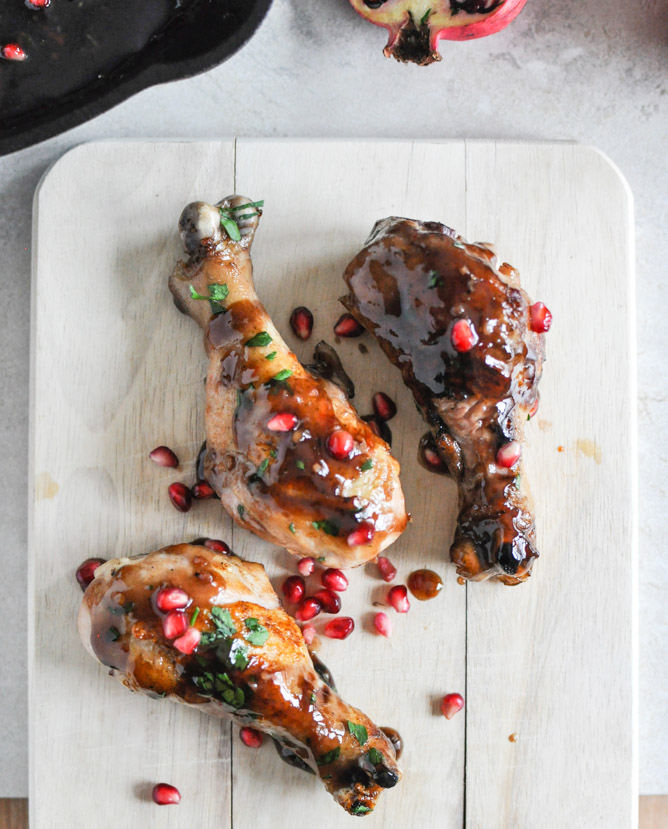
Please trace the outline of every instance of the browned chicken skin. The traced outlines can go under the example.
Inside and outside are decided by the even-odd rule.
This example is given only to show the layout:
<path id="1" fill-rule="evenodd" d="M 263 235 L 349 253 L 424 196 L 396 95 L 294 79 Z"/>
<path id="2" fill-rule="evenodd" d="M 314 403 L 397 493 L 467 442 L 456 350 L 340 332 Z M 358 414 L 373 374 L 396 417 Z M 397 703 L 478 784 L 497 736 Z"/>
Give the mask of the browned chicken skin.
<path id="1" fill-rule="evenodd" d="M 522 441 L 524 423 L 537 400 L 544 350 L 544 336 L 530 330 L 529 299 L 520 286 L 518 273 L 508 264 L 499 265 L 492 249 L 485 244 L 468 244 L 443 224 L 391 217 L 376 224 L 363 250 L 349 263 L 344 276 L 350 290 L 341 302 L 376 338 L 389 359 L 399 368 L 433 434 L 438 450 L 459 487 L 460 508 L 451 557 L 461 575 L 474 581 L 492 577 L 514 585 L 528 578 L 537 551 L 531 503 L 519 460 L 508 469 L 499 463 L 498 451 L 505 445 L 507 451 Z M 470 322 L 474 343 L 467 352 L 455 349 L 453 328 L 460 319 Z"/>
<path id="2" fill-rule="evenodd" d="M 250 200 L 232 195 L 215 207 L 198 201 L 184 208 L 179 225 L 189 260 L 178 264 L 169 282 L 177 307 L 192 317 L 205 331 L 205 345 L 209 358 L 206 392 L 207 453 L 204 466 L 205 476 L 236 523 L 300 556 L 315 556 L 331 567 L 353 567 L 373 558 L 398 537 L 408 523 L 399 477 L 399 466 L 386 445 L 356 413 L 339 387 L 308 372 L 287 347 L 254 291 L 250 249 L 261 212 L 251 207 L 240 208 Z M 336 459 L 328 449 L 328 439 L 334 432 L 349 433 L 354 446 L 348 457 Z M 242 238 L 234 242 L 220 225 L 220 205 L 237 215 Z M 275 415 L 294 419 L 283 432 L 276 426 Z M 201 297 L 220 296 L 219 301 L 209 302 L 193 297 L 193 292 Z"/>
<path id="3" fill-rule="evenodd" d="M 299 628 L 281 607 L 262 566 L 200 546 L 180 544 L 135 558 L 114 559 L 99 567 L 84 595 L 77 623 L 85 647 L 129 689 L 195 706 L 209 715 L 232 718 L 241 725 L 249 725 L 273 736 L 320 776 L 326 788 L 349 813 L 360 815 L 372 811 L 383 788 L 391 788 L 401 780 L 392 743 L 366 715 L 345 703 L 317 674 Z M 166 611 L 158 609 L 158 591 L 164 588 L 181 588 L 190 599 L 184 613 L 202 636 L 193 653 L 182 653 L 165 634 Z"/>

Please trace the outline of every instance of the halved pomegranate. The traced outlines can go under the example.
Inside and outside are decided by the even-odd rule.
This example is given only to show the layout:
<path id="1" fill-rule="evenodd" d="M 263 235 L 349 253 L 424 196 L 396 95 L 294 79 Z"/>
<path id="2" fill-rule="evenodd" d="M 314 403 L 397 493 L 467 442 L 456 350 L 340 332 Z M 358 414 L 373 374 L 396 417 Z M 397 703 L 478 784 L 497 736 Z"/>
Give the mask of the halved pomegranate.
<path id="1" fill-rule="evenodd" d="M 463 40 L 479 38 L 496 33 L 505 28 L 521 11 L 527 0 L 349 0 L 352 6 L 360 15 L 374 24 L 386 28 L 389 33 L 389 39 L 384 51 L 385 57 L 393 57 L 401 62 L 413 62 L 423 66 L 442 59 L 437 49 L 440 40 Z"/>

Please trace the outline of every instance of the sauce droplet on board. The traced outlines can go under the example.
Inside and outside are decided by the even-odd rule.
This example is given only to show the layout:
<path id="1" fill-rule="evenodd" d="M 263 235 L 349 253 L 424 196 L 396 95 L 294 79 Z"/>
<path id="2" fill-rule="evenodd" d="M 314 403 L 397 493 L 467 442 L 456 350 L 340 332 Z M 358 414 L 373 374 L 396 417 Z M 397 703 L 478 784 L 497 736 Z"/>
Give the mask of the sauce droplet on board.
<path id="1" fill-rule="evenodd" d="M 419 569 L 410 574 L 407 584 L 411 592 L 418 600 L 423 601 L 434 598 L 441 590 L 443 586 L 443 582 L 439 575 L 433 571 L 428 569 Z"/>
<path id="2" fill-rule="evenodd" d="M 518 737 L 517 733 L 511 733 L 508 738 L 509 742 L 514 743 L 516 742 Z"/>

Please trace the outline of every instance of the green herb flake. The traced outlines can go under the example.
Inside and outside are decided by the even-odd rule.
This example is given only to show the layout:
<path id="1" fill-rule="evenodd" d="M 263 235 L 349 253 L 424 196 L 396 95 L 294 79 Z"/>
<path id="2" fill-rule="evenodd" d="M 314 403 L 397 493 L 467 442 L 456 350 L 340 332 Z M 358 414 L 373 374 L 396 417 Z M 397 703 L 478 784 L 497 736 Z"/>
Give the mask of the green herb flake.
<path id="1" fill-rule="evenodd" d="M 224 215 L 221 208 L 220 219 L 221 225 L 231 240 L 237 242 L 241 240 L 241 234 L 236 221 Z"/>
<path id="2" fill-rule="evenodd" d="M 420 20 L 420 26 L 421 26 L 425 25 L 428 21 L 429 18 L 432 13 L 432 9 L 430 7 L 424 14 Z"/>
<path id="3" fill-rule="evenodd" d="M 317 699 L 316 694 L 315 692 L 311 692 L 310 697 L 310 702 L 311 704 L 315 704 Z"/>
<path id="4" fill-rule="evenodd" d="M 211 617 L 219 635 L 225 638 L 232 637 L 237 631 L 229 610 L 226 608 L 222 608 L 214 605 L 211 609 Z"/>
<path id="5" fill-rule="evenodd" d="M 245 638 L 250 644 L 258 646 L 264 645 L 269 637 L 269 632 L 255 617 L 250 617 L 245 620 L 246 629 L 248 629 L 249 633 L 244 634 Z"/>
<path id="6" fill-rule="evenodd" d="M 318 766 L 328 765 L 334 762 L 339 756 L 341 751 L 340 746 L 335 747 L 335 748 L 323 755 L 316 761 Z"/>
<path id="7" fill-rule="evenodd" d="M 194 624 L 200 612 L 200 607 L 196 608 L 191 617 L 190 622 L 190 627 L 194 626 Z"/>
<path id="8" fill-rule="evenodd" d="M 356 739 L 361 746 L 362 746 L 367 742 L 368 738 L 368 734 L 367 730 L 365 726 L 354 723 L 350 721 L 347 721 L 347 725 L 350 732 Z"/>
<path id="9" fill-rule="evenodd" d="M 277 355 L 277 351 L 274 351 L 270 353 L 266 355 L 265 354 L 265 359 L 269 361 L 273 361 Z"/>
<path id="10" fill-rule="evenodd" d="M 428 288 L 434 288 L 443 284 L 442 278 L 438 272 L 432 270 L 429 275 L 430 277 L 428 284 Z"/>
<path id="11" fill-rule="evenodd" d="M 216 651 L 216 656 L 220 662 L 238 670 L 245 670 L 249 663 L 248 653 L 247 649 L 242 641 L 238 639 L 225 639 L 218 647 Z"/>
<path id="12" fill-rule="evenodd" d="M 295 463 L 296 467 L 301 470 L 304 470 L 305 468 L 305 463 L 301 460 L 297 460 Z"/>
<path id="13" fill-rule="evenodd" d="M 527 421 L 530 421 L 531 419 L 531 415 L 529 414 L 527 414 Z"/>
<path id="14" fill-rule="evenodd" d="M 351 808 L 350 813 L 354 815 L 360 815 L 365 814 L 371 811 L 370 808 L 361 803 L 355 803 Z"/>
<path id="15" fill-rule="evenodd" d="M 243 519 L 245 511 L 245 507 L 241 504 L 238 504 L 237 509 L 239 516 Z"/>
<path id="16" fill-rule="evenodd" d="M 272 343 L 272 339 L 270 335 L 265 331 L 261 331 L 246 342 L 245 345 L 247 347 L 266 347 Z"/>
<path id="17" fill-rule="evenodd" d="M 213 283 L 208 286 L 209 295 L 203 295 L 198 293 L 191 284 L 189 287 L 191 298 L 195 300 L 204 300 L 209 301 L 213 315 L 226 311 L 222 304 L 229 294 L 228 286 L 224 284 Z"/>
<path id="18" fill-rule="evenodd" d="M 265 458 L 261 463 L 257 469 L 256 475 L 261 476 L 262 476 L 267 469 L 268 466 L 270 461 L 269 458 Z"/>
<path id="19" fill-rule="evenodd" d="M 327 519 L 312 522 L 312 524 L 315 529 L 322 530 L 326 534 L 335 537 L 339 536 L 339 529 L 337 525 L 333 522 Z"/>
<path id="20" fill-rule="evenodd" d="M 286 380 L 293 375 L 292 370 L 288 369 L 283 369 L 276 374 L 272 379 L 275 382 L 281 382 Z"/>
<path id="21" fill-rule="evenodd" d="M 384 758 L 382 753 L 376 748 L 372 747 L 369 751 L 367 756 L 368 756 L 370 762 L 374 765 L 378 765 L 384 762 Z"/>
<path id="22" fill-rule="evenodd" d="M 320 557 L 316 558 L 316 561 L 320 563 L 325 561 L 326 557 L 324 556 L 318 556 Z"/>
<path id="23" fill-rule="evenodd" d="M 290 532 L 294 534 L 296 531 L 294 523 L 290 523 L 289 528 Z"/>
<path id="24" fill-rule="evenodd" d="M 270 450 L 270 456 L 275 459 L 276 457 L 277 459 L 277 451 L 275 448 Z"/>
<path id="25" fill-rule="evenodd" d="M 361 471 L 365 472 L 371 470 L 373 467 L 373 462 L 371 459 L 367 459 L 362 465 L 361 467 Z"/>
<path id="26" fill-rule="evenodd" d="M 453 245 L 455 248 L 463 249 L 465 245 L 457 241 L 455 241 L 454 240 Z"/>
<path id="27" fill-rule="evenodd" d="M 121 634 L 119 630 L 114 625 L 108 629 L 107 633 L 107 637 L 108 641 L 116 642 L 120 638 Z"/>

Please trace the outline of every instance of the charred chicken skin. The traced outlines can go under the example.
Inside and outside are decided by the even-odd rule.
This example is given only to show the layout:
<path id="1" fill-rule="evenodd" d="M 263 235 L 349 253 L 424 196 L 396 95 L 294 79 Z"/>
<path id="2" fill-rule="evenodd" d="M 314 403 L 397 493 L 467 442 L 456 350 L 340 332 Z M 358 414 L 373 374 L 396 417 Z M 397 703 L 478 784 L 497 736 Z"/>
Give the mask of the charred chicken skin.
<path id="1" fill-rule="evenodd" d="M 437 449 L 459 487 L 459 516 L 450 554 L 459 574 L 474 581 L 495 578 L 511 586 L 527 579 L 537 554 L 531 501 L 522 472 L 521 445 L 524 424 L 536 408 L 543 360 L 545 323 L 533 322 L 539 304 L 533 306 L 520 286 L 518 272 L 508 264 L 500 264 L 489 244 L 469 244 L 442 224 L 393 217 L 377 222 L 363 250 L 349 264 L 344 277 L 349 289 L 342 303 L 376 338 L 390 361 L 398 367 L 432 433 Z"/>
<path id="2" fill-rule="evenodd" d="M 209 365 L 206 387 L 206 416 L 207 450 L 204 467 L 206 477 L 229 514 L 240 525 L 300 556 L 313 556 L 334 567 L 353 567 L 372 559 L 399 536 L 408 522 L 399 477 L 399 466 L 386 445 L 356 413 L 339 387 L 308 372 L 285 344 L 254 290 L 250 250 L 261 211 L 244 197 L 230 196 L 215 206 L 198 201 L 185 207 L 178 224 L 189 260 L 178 264 L 169 282 L 177 308 L 191 316 L 204 329 Z M 221 223 L 221 215 L 235 218 L 239 239 L 232 239 Z"/>
<path id="3" fill-rule="evenodd" d="M 116 558 L 99 567 L 85 593 L 78 617 L 79 633 L 86 649 L 130 690 L 183 703 L 215 717 L 225 717 L 270 734 L 320 777 L 328 791 L 351 814 L 362 815 L 372 811 L 382 790 L 396 785 L 401 777 L 392 743 L 366 715 L 344 702 L 317 674 L 299 628 L 281 607 L 262 566 L 197 545 L 180 544 L 134 558 Z"/>

